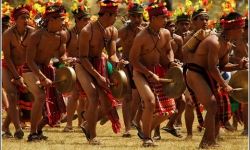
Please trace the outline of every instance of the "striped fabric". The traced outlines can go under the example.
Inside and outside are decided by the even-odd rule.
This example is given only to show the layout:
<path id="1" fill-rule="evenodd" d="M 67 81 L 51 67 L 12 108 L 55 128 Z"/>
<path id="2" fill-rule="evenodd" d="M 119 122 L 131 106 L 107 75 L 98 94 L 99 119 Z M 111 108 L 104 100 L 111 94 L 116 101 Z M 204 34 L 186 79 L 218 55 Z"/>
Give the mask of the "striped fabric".
<path id="1" fill-rule="evenodd" d="M 164 94 L 163 89 L 163 85 L 161 82 L 155 83 L 153 83 L 148 80 L 148 81 L 150 85 L 151 89 L 155 96 L 155 103 L 156 105 L 154 113 L 155 116 L 166 116 L 174 114 L 178 112 L 178 111 L 176 108 L 175 102 L 174 99 L 168 97 Z M 159 65 L 152 67 L 145 67 L 150 71 L 151 71 L 155 74 L 159 76 L 160 78 L 164 77 L 165 73 L 165 71 L 163 67 Z M 145 108 L 144 102 L 143 104 L 143 108 Z"/>
<path id="2" fill-rule="evenodd" d="M 18 93 L 18 104 L 19 108 L 20 120 L 22 122 L 30 122 L 30 119 L 31 109 L 33 105 L 33 101 L 32 103 L 28 96 L 27 90 L 19 87 L 17 85 Z M 9 69 L 9 68 L 6 63 L 4 59 L 2 59 L 2 68 Z M 15 66 L 16 70 L 18 71 L 21 76 L 22 74 L 22 66 Z"/>
<path id="3" fill-rule="evenodd" d="M 188 63 L 187 66 L 188 69 L 192 71 L 196 72 L 202 75 L 207 82 L 209 86 L 217 101 L 217 107 L 218 105 L 217 114 L 220 120 L 222 125 L 224 126 L 227 121 L 231 118 L 231 108 L 230 101 L 228 95 L 220 86 L 212 76 L 208 70 L 196 64 L 192 63 Z M 192 91 L 189 87 L 190 92 L 192 92 Z"/>
<path id="4" fill-rule="evenodd" d="M 111 93 L 111 89 L 107 90 L 103 88 L 103 89 L 106 93 L 109 99 L 111 100 L 112 104 L 112 109 L 108 112 L 108 116 L 110 120 L 112 123 L 112 128 L 115 133 L 117 133 L 121 131 L 121 124 L 119 119 L 119 115 L 118 114 L 115 106 L 117 106 L 117 102 Z M 106 78 L 107 80 L 109 79 L 108 72 L 107 59 L 105 57 L 89 58 L 88 56 L 88 58 L 90 62 L 99 74 Z M 80 63 L 79 57 L 76 61 L 78 63 Z M 94 76 L 93 79 L 95 79 Z"/>
<path id="5" fill-rule="evenodd" d="M 63 116 L 61 115 L 66 113 L 66 106 L 64 102 L 63 95 L 58 91 L 57 91 L 56 87 L 50 87 L 45 89 L 46 95 L 46 100 L 44 105 L 43 108 L 42 114 L 45 121 L 48 125 L 52 127 L 57 124 L 57 123 L 61 118 Z M 38 66 L 42 73 L 48 78 L 52 81 L 55 81 L 55 74 L 56 68 L 51 65 L 47 66 Z M 30 68 L 28 67 L 26 63 L 23 66 L 23 72 L 31 72 Z"/>
<path id="6" fill-rule="evenodd" d="M 190 94 L 191 100 L 192 98 L 193 105 L 195 108 L 196 113 L 198 122 L 200 127 L 203 128 L 201 127 L 205 127 L 205 123 L 202 115 L 202 105 L 199 103 L 197 98 L 194 92 L 189 88 L 186 80 L 187 64 L 188 63 L 184 64 L 183 69 L 183 76 L 187 87 Z"/>

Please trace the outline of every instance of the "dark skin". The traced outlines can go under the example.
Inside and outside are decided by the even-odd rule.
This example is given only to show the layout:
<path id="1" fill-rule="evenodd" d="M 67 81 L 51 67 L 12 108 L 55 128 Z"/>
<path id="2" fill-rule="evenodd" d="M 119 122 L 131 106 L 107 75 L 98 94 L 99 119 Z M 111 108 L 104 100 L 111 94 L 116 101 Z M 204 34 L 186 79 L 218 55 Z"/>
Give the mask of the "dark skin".
<path id="1" fill-rule="evenodd" d="M 231 44 L 220 35 L 211 35 L 204 39 L 199 45 L 189 62 L 197 64 L 204 68 L 208 69 L 212 76 L 221 86 L 225 92 L 229 94 L 233 92 L 233 88 L 227 84 L 220 74 L 220 70 L 225 71 L 230 71 L 237 70 L 242 68 L 242 64 L 232 64 L 228 63 L 229 61 L 229 53 L 231 49 Z M 215 141 L 215 129 L 219 124 L 218 117 L 216 117 L 217 103 L 215 98 L 212 92 L 204 78 L 198 73 L 191 71 L 187 71 L 187 82 L 190 88 L 195 92 L 198 99 L 201 103 L 207 109 L 207 113 L 205 119 L 205 123 L 206 127 L 204 135 L 200 145 L 201 148 L 205 148 L 207 145 L 213 147 L 219 145 Z M 230 30 L 224 32 L 225 37 L 230 40 L 236 39 L 242 34 L 243 30 L 241 27 Z M 203 85 L 201 89 L 197 84 Z"/>
<path id="2" fill-rule="evenodd" d="M 145 22 L 143 25 L 143 17 L 141 13 L 128 13 L 128 18 L 131 22 L 126 26 L 118 30 L 118 38 L 120 38 L 119 42 L 122 48 L 122 57 L 126 60 L 128 60 L 130 51 L 133 44 L 134 39 L 139 32 L 144 28 L 145 24 Z M 129 133 L 131 126 L 130 126 L 132 119 L 135 115 L 140 103 L 140 99 L 137 90 L 132 90 L 131 86 L 130 84 L 132 79 L 128 78 L 128 87 L 126 95 L 122 99 L 122 104 L 123 115 L 125 127 L 125 133 Z M 127 77 L 131 76 L 130 75 L 129 71 L 126 67 L 122 70 L 126 73 Z"/>
<path id="3" fill-rule="evenodd" d="M 7 118 L 9 118 L 9 123 L 6 120 L 6 124 L 2 127 L 5 128 L 7 127 L 10 122 L 11 121 L 12 121 L 15 127 L 16 131 L 21 130 L 20 125 L 18 105 L 18 93 L 17 86 L 21 87 L 22 88 L 26 88 L 26 86 L 24 82 L 24 80 L 20 75 L 18 71 L 15 67 L 15 66 L 19 66 L 23 65 L 26 59 L 25 57 L 26 53 L 26 47 L 31 34 L 34 30 L 35 29 L 29 26 L 28 27 L 29 17 L 30 19 L 29 14 L 25 13 L 19 16 L 18 16 L 16 20 L 15 19 L 16 25 L 6 30 L 3 34 L 2 43 L 2 47 L 4 58 L 9 69 L 5 69 L 5 68 L 2 69 L 3 87 L 5 89 L 7 97 L 9 104 L 8 114 L 10 117 L 10 119 L 7 115 Z M 13 80 L 15 82 L 10 82 Z M 26 38 L 24 38 L 25 36 L 26 34 Z"/>
<path id="4" fill-rule="evenodd" d="M 155 101 L 155 97 L 150 88 L 148 88 L 149 84 L 143 75 L 147 77 L 150 76 L 150 80 L 154 83 L 159 82 L 159 77 L 150 71 L 143 66 L 155 66 L 159 64 L 163 66 L 167 66 L 169 62 L 174 60 L 173 51 L 169 42 L 171 38 L 169 31 L 165 29 L 161 29 L 166 25 L 167 17 L 164 15 L 160 15 L 158 16 L 152 16 L 151 20 L 149 25 L 154 32 L 159 33 L 159 35 L 157 35 L 151 31 L 147 28 L 143 29 L 135 38 L 134 43 L 130 52 L 129 60 L 131 64 L 138 71 L 133 71 L 134 79 L 136 85 L 139 92 L 141 96 L 144 101 L 145 105 L 145 109 L 142 116 L 143 128 L 143 133 L 144 137 L 151 137 L 151 133 L 154 128 L 162 122 L 168 118 L 168 116 L 158 116 L 153 118 L 154 105 Z M 157 49 L 153 47 L 156 40 L 159 40 L 157 44 Z M 149 142 L 150 140 L 144 138 L 144 142 Z M 147 42 L 149 41 L 155 41 L 153 42 Z M 173 62 L 171 65 L 175 65 Z"/>

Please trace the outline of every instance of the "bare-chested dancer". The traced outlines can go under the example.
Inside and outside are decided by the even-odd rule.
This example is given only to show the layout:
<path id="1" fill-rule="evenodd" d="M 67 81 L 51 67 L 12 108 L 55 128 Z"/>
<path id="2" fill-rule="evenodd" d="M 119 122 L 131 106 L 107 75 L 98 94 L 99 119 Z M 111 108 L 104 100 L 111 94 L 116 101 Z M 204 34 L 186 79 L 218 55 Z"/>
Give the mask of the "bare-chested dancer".
<path id="1" fill-rule="evenodd" d="M 170 11 L 170 17 L 169 15 L 167 23 L 165 27 L 165 28 L 169 30 L 171 35 L 171 46 L 173 50 L 174 54 L 175 61 L 180 63 L 181 62 L 183 61 L 183 57 L 182 52 L 183 41 L 182 37 L 176 34 L 175 33 L 175 23 Z M 184 96 L 183 94 L 180 98 L 175 99 L 176 105 L 176 107 L 178 111 L 178 113 L 172 115 L 169 120 L 167 124 L 162 129 L 170 133 L 175 136 L 180 138 L 183 137 L 183 136 L 176 126 L 174 126 L 175 122 L 177 122 L 177 120 L 182 114 L 185 109 L 185 105 Z M 155 129 L 155 133 L 154 138 L 158 139 L 161 138 L 159 132 L 160 134 L 159 130 L 160 126 Z M 181 120 L 178 125 L 181 127 Z M 159 134 L 157 137 L 157 133 Z M 158 129 L 158 133 L 157 131 Z"/>
<path id="2" fill-rule="evenodd" d="M 19 5 L 18 7 L 12 10 L 10 17 L 14 20 L 16 24 L 8 29 L 3 33 L 2 44 L 4 59 L 2 59 L 2 68 L 3 87 L 6 91 L 7 97 L 9 104 L 8 113 L 15 127 L 16 131 L 14 135 L 17 139 L 22 139 L 25 133 L 21 129 L 20 125 L 18 105 L 18 88 L 25 88 L 24 80 L 21 75 L 21 69 L 20 67 L 24 64 L 26 57 L 25 58 L 26 53 L 26 49 L 30 35 L 35 29 L 29 26 L 28 27 L 28 23 L 30 18 L 29 12 L 30 14 L 31 7 L 28 5 Z M 14 83 L 10 81 L 14 78 Z"/>
<path id="3" fill-rule="evenodd" d="M 234 12 L 228 14 L 222 21 L 224 27 L 224 31 L 220 34 L 213 34 L 204 39 L 198 46 L 195 52 L 191 58 L 188 62 L 187 67 L 188 69 L 186 77 L 187 81 L 187 85 L 190 93 L 194 93 L 200 103 L 205 107 L 207 111 L 205 119 L 205 131 L 199 147 L 202 148 L 215 147 L 220 146 L 216 143 L 215 138 L 219 133 L 215 129 L 220 126 L 220 122 L 224 124 L 230 119 L 231 111 L 230 109 L 221 109 L 221 107 L 226 108 L 225 105 L 228 105 L 230 103 L 228 97 L 227 100 L 222 98 L 222 94 L 224 96 L 228 96 L 222 93 L 230 93 L 234 92 L 233 91 L 232 87 L 227 84 L 220 74 L 220 70 L 225 71 L 232 71 L 245 68 L 246 61 L 241 61 L 240 64 L 229 64 L 229 53 L 231 49 L 230 41 L 235 40 L 241 36 L 245 22 L 240 14 Z M 196 85 L 201 85 L 202 87 L 198 86 Z M 222 104 L 223 102 L 223 106 L 219 106 Z"/>
<path id="4" fill-rule="evenodd" d="M 105 79 L 108 78 L 107 59 L 104 57 L 102 57 L 102 52 L 105 47 L 106 51 L 107 49 L 109 62 L 112 64 L 113 68 L 119 67 L 122 68 L 126 63 L 118 63 L 118 59 L 116 53 L 116 40 L 118 36 L 118 30 L 112 25 L 115 23 L 118 10 L 118 4 L 114 1 L 110 0 L 100 1 L 100 7 L 99 16 L 98 20 L 88 24 L 82 30 L 79 37 L 79 59 L 75 65 L 76 72 L 78 79 L 88 98 L 89 104 L 86 113 L 84 113 L 84 117 L 87 121 L 84 122 L 82 129 L 84 129 L 86 137 L 90 144 L 101 144 L 97 137 L 96 130 L 96 126 L 97 122 L 109 113 L 110 116 L 110 110 L 115 108 L 116 102 L 108 86 L 108 81 Z M 116 116 L 111 116 L 113 120 L 112 124 L 113 130 L 120 131 L 120 122 L 117 114 Z M 99 103 L 101 105 L 98 107 Z"/>
<path id="5" fill-rule="evenodd" d="M 142 28 L 145 28 L 142 26 L 143 20 L 143 7 L 139 4 L 135 3 L 131 3 L 130 5 L 129 3 L 128 18 L 130 21 L 125 27 L 121 28 L 118 32 L 118 38 L 120 38 L 120 40 L 122 48 L 122 57 L 119 59 L 128 61 L 131 48 L 132 47 L 135 36 L 139 33 Z M 132 78 L 132 66 L 128 63 L 124 69 L 123 69 L 127 76 L 128 82 L 128 88 L 127 93 L 123 99 L 122 104 L 122 111 L 124 120 L 125 128 L 125 132 L 122 137 L 131 137 L 130 130 L 131 126 L 130 125 L 139 107 L 140 103 L 140 98 L 137 90 L 136 89 L 134 82 Z M 140 122 L 136 122 L 137 126 L 140 125 Z"/>
<path id="6" fill-rule="evenodd" d="M 23 76 L 27 85 L 34 96 L 35 100 L 31 112 L 31 127 L 30 134 L 28 137 L 28 142 L 33 141 L 41 140 L 45 140 L 49 137 L 44 136 L 42 132 L 42 128 L 47 124 L 54 126 L 60 119 L 61 113 L 65 113 L 66 110 L 63 101 L 62 94 L 58 93 L 55 88 L 52 84 L 55 75 L 54 72 L 54 67 L 50 63 L 51 58 L 55 55 L 63 65 L 67 61 L 66 52 L 66 41 L 67 37 L 65 32 L 62 30 L 66 12 L 63 6 L 59 2 L 46 6 L 46 10 L 43 15 L 44 25 L 43 23 L 43 28 L 36 30 L 31 36 L 27 49 L 26 63 L 24 64 L 23 71 L 24 71 Z M 53 106 L 57 105 L 58 110 L 54 109 L 55 112 L 47 113 L 42 109 L 51 109 L 44 104 L 46 99 L 53 102 Z M 39 82 L 45 89 L 42 88 L 37 85 Z"/>
<path id="7" fill-rule="evenodd" d="M 248 60 L 248 46 L 249 48 L 248 43 L 248 18 L 247 20 L 246 18 L 245 23 L 244 31 L 242 35 L 239 39 L 237 39 L 235 44 L 236 48 L 235 46 L 233 54 L 234 57 L 242 59 L 243 58 L 247 58 Z M 244 129 L 242 133 L 241 134 L 241 135 L 248 136 L 248 104 L 244 104 L 243 107 L 243 119 Z"/>
<path id="8" fill-rule="evenodd" d="M 88 24 L 90 20 L 90 14 L 88 6 L 83 5 L 79 5 L 76 9 L 72 10 L 72 12 L 74 16 L 75 22 L 75 26 L 68 30 L 67 33 L 68 40 L 67 41 L 67 46 L 66 46 L 68 54 L 68 57 L 72 57 L 75 58 L 77 57 L 79 53 L 79 49 L 78 38 L 82 28 Z M 77 86 L 70 94 L 70 96 L 68 100 L 67 107 L 67 122 L 66 126 L 63 131 L 66 132 L 72 132 L 73 130 L 72 126 L 72 122 L 74 115 L 75 110 L 77 109 L 78 114 L 80 117 L 80 114 L 83 110 L 82 106 L 86 101 L 86 97 L 84 92 L 80 85 L 79 81 L 77 82 Z M 83 121 L 78 120 L 78 125 L 79 127 L 82 122 Z M 79 98 L 79 103 L 77 107 L 77 102 Z"/>
<path id="9" fill-rule="evenodd" d="M 208 25 L 209 16 L 209 12 L 202 10 L 204 9 L 200 9 L 198 10 L 192 14 L 192 23 L 194 26 L 195 30 L 184 38 L 184 44 L 192 37 L 195 32 L 201 29 L 206 30 Z M 187 140 L 192 139 L 192 134 L 193 136 L 192 130 L 194 119 L 194 102 L 193 102 L 187 89 L 186 88 L 185 95 L 186 99 L 185 118 L 187 133 L 186 141 Z M 191 59 L 192 55 L 192 54 L 185 51 L 183 51 L 183 59 L 184 64 L 188 63 L 189 59 Z M 199 116 L 198 119 L 199 123 L 202 124 L 204 120 L 203 121 L 202 116 Z M 198 112 L 197 116 L 198 115 L 201 115 L 200 112 Z M 202 125 L 200 125 L 200 126 L 202 130 Z M 198 111 L 200 110 L 198 108 L 197 111 Z M 215 32 L 214 34 L 216 34 Z M 197 107 L 199 107 L 198 105 Z"/>
<path id="10" fill-rule="evenodd" d="M 139 32 L 134 41 L 132 48 L 130 52 L 129 60 L 134 69 L 133 74 L 135 84 L 143 101 L 144 108 L 142 117 L 143 129 L 143 137 L 143 142 L 142 146 L 146 147 L 151 146 L 157 146 L 154 142 L 151 137 L 152 137 L 151 133 L 154 128 L 162 122 L 164 121 L 172 114 L 176 111 L 174 99 L 168 97 L 162 92 L 162 85 L 160 81 L 159 83 L 159 78 L 162 78 L 165 73 L 164 67 L 170 67 L 176 65 L 174 61 L 174 56 L 173 51 L 170 44 L 171 37 L 170 32 L 166 29 L 164 29 L 167 19 L 167 11 L 166 7 L 162 4 L 152 3 L 147 8 L 149 14 L 150 22 L 149 26 L 145 28 L 140 32 Z"/>

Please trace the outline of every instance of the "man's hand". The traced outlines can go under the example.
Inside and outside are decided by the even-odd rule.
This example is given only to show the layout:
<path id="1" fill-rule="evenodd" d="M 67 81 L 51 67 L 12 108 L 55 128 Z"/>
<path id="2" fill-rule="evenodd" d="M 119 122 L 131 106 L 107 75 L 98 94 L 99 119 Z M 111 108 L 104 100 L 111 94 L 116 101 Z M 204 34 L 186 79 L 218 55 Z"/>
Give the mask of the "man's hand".
<path id="1" fill-rule="evenodd" d="M 65 65 L 72 66 L 73 66 L 76 61 L 76 58 L 68 57 L 64 60 L 65 64 Z"/>
<path id="2" fill-rule="evenodd" d="M 11 82 L 12 82 L 21 88 L 26 89 L 27 89 L 27 87 L 25 83 L 24 82 L 23 78 L 21 77 L 18 79 L 12 79 Z"/>
<path id="3" fill-rule="evenodd" d="M 240 61 L 239 64 L 239 68 L 242 69 L 248 69 L 249 63 L 249 62 L 248 58 L 243 57 Z"/>
<path id="4" fill-rule="evenodd" d="M 147 77 L 150 82 L 154 83 L 158 83 L 159 81 L 159 76 L 155 75 L 157 74 L 152 73 L 151 75 Z"/>
<path id="5" fill-rule="evenodd" d="M 128 63 L 129 65 L 129 62 L 124 60 L 125 59 L 121 59 L 118 63 L 116 67 L 116 68 L 120 69 L 124 68 Z"/>
<path id="6" fill-rule="evenodd" d="M 109 84 L 106 79 L 102 76 L 101 75 L 96 79 L 97 81 L 97 82 L 99 85 L 107 90 L 109 89 L 109 85 L 108 87 Z"/>
<path id="7" fill-rule="evenodd" d="M 53 83 L 52 82 L 50 79 L 46 78 L 42 80 L 41 81 L 41 85 L 45 87 L 51 87 Z"/>
<path id="8" fill-rule="evenodd" d="M 224 87 L 223 90 L 228 94 L 232 94 L 233 92 L 233 88 L 230 86 L 228 85 Z"/>

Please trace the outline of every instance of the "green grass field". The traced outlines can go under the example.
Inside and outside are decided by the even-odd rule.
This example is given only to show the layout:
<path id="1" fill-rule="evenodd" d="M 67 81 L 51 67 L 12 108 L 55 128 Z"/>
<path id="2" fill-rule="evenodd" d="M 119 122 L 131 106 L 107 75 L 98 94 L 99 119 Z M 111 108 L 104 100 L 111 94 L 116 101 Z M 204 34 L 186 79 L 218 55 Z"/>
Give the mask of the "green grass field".
<path id="1" fill-rule="evenodd" d="M 122 132 L 117 134 L 113 133 L 110 122 L 108 122 L 102 126 L 98 123 L 97 130 L 97 134 L 102 144 L 97 146 L 93 146 L 88 144 L 86 139 L 81 129 L 76 127 L 78 123 L 76 119 L 73 123 L 73 127 L 76 132 L 69 133 L 61 132 L 66 125 L 66 123 L 61 124 L 61 128 L 51 128 L 48 126 L 44 127 L 43 133 L 50 138 L 46 141 L 34 142 L 26 142 L 29 131 L 25 130 L 25 134 L 24 139 L 20 140 L 13 139 L 2 139 L 2 150 L 100 150 L 135 150 L 146 149 L 141 147 L 142 142 L 137 135 L 137 130 L 134 128 L 132 128 L 132 138 L 123 138 L 122 135 L 124 131 L 124 125 L 122 128 Z M 183 141 L 186 136 L 186 131 L 184 118 L 182 118 L 183 126 L 182 132 L 184 136 L 180 138 L 175 137 L 163 130 L 161 130 L 161 134 L 162 140 L 155 142 L 160 146 L 153 148 L 149 148 L 147 149 L 164 150 L 193 150 L 198 149 L 199 144 L 204 131 L 198 133 L 197 128 L 198 123 L 196 117 L 195 119 L 193 129 L 193 141 Z M 238 127 L 238 131 L 232 132 L 227 131 L 221 132 L 221 136 L 226 140 L 224 141 L 220 141 L 217 143 L 221 144 L 220 150 L 248 150 L 248 137 L 240 135 L 243 130 L 243 126 L 239 125 Z M 123 124 L 121 109 L 118 112 Z M 14 128 L 11 124 L 11 130 L 14 134 Z M 166 120 L 162 125 L 163 127 L 167 122 Z"/>

